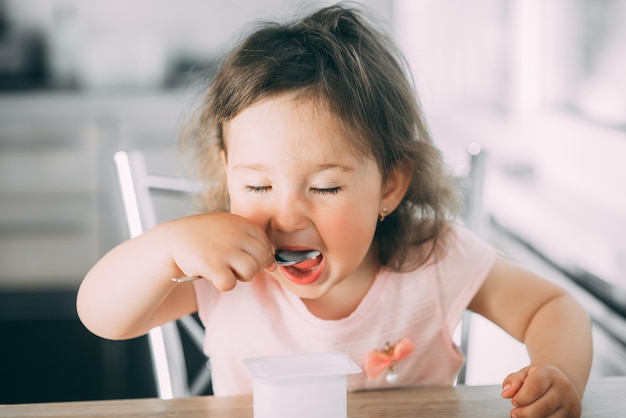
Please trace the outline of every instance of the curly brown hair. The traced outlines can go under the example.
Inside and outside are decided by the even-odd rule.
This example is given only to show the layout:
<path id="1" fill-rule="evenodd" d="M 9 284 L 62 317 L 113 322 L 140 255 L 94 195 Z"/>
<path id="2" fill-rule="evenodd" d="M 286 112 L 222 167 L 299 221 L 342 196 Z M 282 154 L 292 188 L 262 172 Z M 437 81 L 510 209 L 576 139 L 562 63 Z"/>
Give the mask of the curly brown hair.
<path id="1" fill-rule="evenodd" d="M 191 156 L 195 171 L 206 186 L 203 197 L 206 211 L 228 211 L 228 196 L 220 151 L 226 151 L 222 130 L 224 125 L 246 108 L 262 99 L 293 91 L 306 99 L 320 100 L 338 117 L 357 151 L 376 160 L 384 181 L 393 170 L 402 169 L 411 174 L 410 186 L 399 207 L 379 223 L 376 231 L 381 265 L 396 270 L 412 269 L 425 261 L 436 249 L 448 220 L 459 212 L 459 198 L 453 179 L 449 174 L 427 128 L 407 64 L 389 36 L 357 9 L 343 5 L 334 5 L 319 10 L 303 18 L 285 24 L 264 23 L 256 28 L 225 56 L 206 88 L 198 108 L 182 137 L 183 150 Z"/>

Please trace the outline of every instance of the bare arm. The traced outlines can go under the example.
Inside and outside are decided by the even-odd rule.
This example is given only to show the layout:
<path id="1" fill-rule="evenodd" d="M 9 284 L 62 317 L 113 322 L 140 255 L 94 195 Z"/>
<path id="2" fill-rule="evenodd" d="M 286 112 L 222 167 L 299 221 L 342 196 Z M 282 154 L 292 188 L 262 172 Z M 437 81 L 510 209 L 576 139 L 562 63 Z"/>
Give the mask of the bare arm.
<path id="1" fill-rule="evenodd" d="M 105 338 L 114 339 L 126 339 L 144 334 L 151 328 L 196 310 L 192 286 L 178 286 L 168 278 L 181 276 L 181 271 L 170 261 L 165 234 L 161 227 L 157 227 L 131 240 L 124 242 L 110 251 L 88 272 L 79 289 L 77 300 L 77 308 L 80 319 L 90 331 Z"/>
<path id="2" fill-rule="evenodd" d="M 531 360 L 531 366 L 522 370 L 520 375 L 512 374 L 505 381 L 505 390 L 503 394 L 507 397 L 513 397 L 513 403 L 521 407 L 529 405 L 554 389 L 566 401 L 570 398 L 571 416 L 580 415 L 580 401 L 586 385 L 591 366 L 592 350 L 590 321 L 587 314 L 577 301 L 564 290 L 548 281 L 504 259 L 499 257 L 482 287 L 469 306 L 471 310 L 484 316 L 501 327 L 514 337 L 526 344 Z M 524 391 L 520 389 L 531 374 L 533 382 L 535 393 L 527 386 Z M 566 386 L 570 381 L 575 393 L 571 393 Z"/>
<path id="3" fill-rule="evenodd" d="M 201 276 L 212 281 L 219 290 L 231 290 L 238 280 L 251 280 L 255 274 L 270 264 L 273 259 L 269 240 L 259 228 L 242 218 L 231 214 L 204 214 L 179 219 L 161 224 L 139 236 L 123 243 L 111 250 L 88 272 L 79 289 L 77 300 L 77 308 L 80 319 L 93 333 L 108 339 L 125 339 L 142 335 L 154 327 L 197 310 L 193 287 L 190 283 L 178 284 L 171 281 L 172 277 Z"/>

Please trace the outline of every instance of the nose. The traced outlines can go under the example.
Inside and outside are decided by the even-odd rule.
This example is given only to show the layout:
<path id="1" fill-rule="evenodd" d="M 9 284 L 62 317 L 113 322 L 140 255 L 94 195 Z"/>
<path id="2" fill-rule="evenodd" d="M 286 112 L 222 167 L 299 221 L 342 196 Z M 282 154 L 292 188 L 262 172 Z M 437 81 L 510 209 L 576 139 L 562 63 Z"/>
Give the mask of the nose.
<path id="1" fill-rule="evenodd" d="M 291 232 L 304 229 L 310 224 L 308 205 L 305 198 L 300 193 L 285 193 L 280 198 L 275 200 L 272 210 L 271 219 L 271 227 L 276 230 L 283 232 Z"/>

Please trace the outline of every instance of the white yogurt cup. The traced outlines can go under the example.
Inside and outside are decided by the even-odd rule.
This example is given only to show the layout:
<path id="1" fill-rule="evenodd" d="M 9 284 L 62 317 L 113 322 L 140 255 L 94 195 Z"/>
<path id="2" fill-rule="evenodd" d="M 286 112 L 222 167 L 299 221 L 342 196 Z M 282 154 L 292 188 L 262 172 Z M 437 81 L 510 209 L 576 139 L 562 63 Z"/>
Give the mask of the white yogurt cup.
<path id="1" fill-rule="evenodd" d="M 332 352 L 314 354 L 287 356 L 252 358 L 243 360 L 253 378 L 254 418 L 347 418 L 347 410 L 346 375 L 361 372 L 360 368 L 344 353 Z"/>

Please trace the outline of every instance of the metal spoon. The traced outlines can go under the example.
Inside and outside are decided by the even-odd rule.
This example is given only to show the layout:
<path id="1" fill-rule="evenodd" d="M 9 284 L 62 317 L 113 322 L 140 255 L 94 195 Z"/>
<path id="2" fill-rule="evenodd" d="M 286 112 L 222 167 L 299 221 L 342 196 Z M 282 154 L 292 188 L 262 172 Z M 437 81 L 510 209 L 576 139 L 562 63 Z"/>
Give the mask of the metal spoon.
<path id="1" fill-rule="evenodd" d="M 312 259 L 318 257 L 320 254 L 320 252 L 315 250 L 293 251 L 279 250 L 274 256 L 278 265 L 284 266 L 288 266 L 300 263 L 308 259 Z"/>
<path id="2" fill-rule="evenodd" d="M 297 264 L 306 260 L 315 258 L 319 256 L 320 252 L 315 250 L 295 251 L 291 251 L 281 250 L 276 252 L 274 256 L 277 264 L 281 266 L 288 266 Z M 178 283 L 183 283 L 192 281 L 202 278 L 199 276 L 190 276 L 188 277 L 176 278 L 172 278 L 171 281 Z"/>

